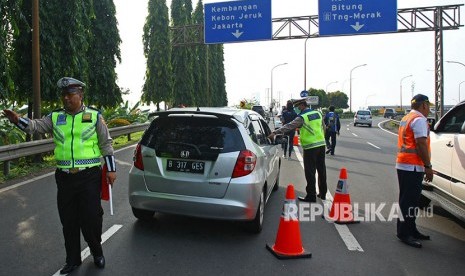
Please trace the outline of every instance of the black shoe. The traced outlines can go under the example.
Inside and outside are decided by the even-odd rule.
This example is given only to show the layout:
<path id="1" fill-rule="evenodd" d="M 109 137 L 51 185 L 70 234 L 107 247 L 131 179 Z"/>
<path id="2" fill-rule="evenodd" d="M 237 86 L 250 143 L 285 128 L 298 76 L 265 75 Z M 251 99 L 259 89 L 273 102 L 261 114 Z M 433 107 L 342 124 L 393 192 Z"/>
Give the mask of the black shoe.
<path id="1" fill-rule="evenodd" d="M 404 238 L 398 236 L 399 239 L 404 243 L 410 246 L 417 248 L 421 248 L 422 246 L 422 245 L 419 241 L 415 239 L 411 236 Z"/>
<path id="2" fill-rule="evenodd" d="M 326 154 L 329 154 L 331 151 L 331 149 L 327 149 L 329 150 L 326 150 Z"/>
<path id="3" fill-rule="evenodd" d="M 77 268 L 80 264 L 65 264 L 65 266 L 60 270 L 60 274 L 68 274 Z"/>
<path id="4" fill-rule="evenodd" d="M 94 263 L 98 268 L 103 269 L 105 266 L 105 260 L 104 256 L 98 256 L 94 257 Z"/>
<path id="5" fill-rule="evenodd" d="M 322 200 L 326 200 L 325 195 L 318 194 L 317 197 L 321 199 Z"/>
<path id="6" fill-rule="evenodd" d="M 334 156 L 334 153 L 331 153 L 332 156 Z"/>
<path id="7" fill-rule="evenodd" d="M 430 236 L 429 235 L 425 235 L 419 232 L 417 232 L 417 233 L 413 235 L 413 239 L 414 238 L 418 240 L 430 240 Z"/>
<path id="8" fill-rule="evenodd" d="M 305 196 L 305 197 L 300 196 L 297 198 L 301 201 L 307 202 L 314 203 L 316 202 L 316 198 L 314 197 Z"/>

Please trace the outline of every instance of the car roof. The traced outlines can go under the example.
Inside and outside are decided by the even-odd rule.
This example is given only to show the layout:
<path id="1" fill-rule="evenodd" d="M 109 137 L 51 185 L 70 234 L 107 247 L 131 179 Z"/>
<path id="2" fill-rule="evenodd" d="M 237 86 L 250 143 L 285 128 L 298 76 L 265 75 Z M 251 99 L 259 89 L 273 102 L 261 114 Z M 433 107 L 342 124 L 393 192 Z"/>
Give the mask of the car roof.
<path id="1" fill-rule="evenodd" d="M 197 114 L 208 115 L 212 115 L 225 118 L 234 118 L 243 124 L 247 121 L 248 116 L 256 117 L 261 116 L 256 112 L 252 110 L 244 109 L 240 109 L 229 107 L 189 107 L 185 108 L 172 108 L 166 111 L 156 112 L 149 114 L 149 118 L 156 116 L 167 116 L 171 114 L 190 114 L 194 115 Z"/>

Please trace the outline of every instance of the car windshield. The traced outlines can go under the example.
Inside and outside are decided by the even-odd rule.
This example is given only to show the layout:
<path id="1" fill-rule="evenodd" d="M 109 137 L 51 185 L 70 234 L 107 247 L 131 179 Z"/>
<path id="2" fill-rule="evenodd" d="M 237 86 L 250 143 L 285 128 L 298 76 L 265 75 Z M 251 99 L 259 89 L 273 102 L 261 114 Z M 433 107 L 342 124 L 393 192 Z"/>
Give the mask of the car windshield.
<path id="1" fill-rule="evenodd" d="M 358 111 L 357 114 L 360 115 L 370 115 L 370 111 Z"/>
<path id="2" fill-rule="evenodd" d="M 219 153 L 239 151 L 245 148 L 240 132 L 236 124 L 231 121 L 213 118 L 179 117 L 162 117 L 153 121 L 150 127 L 144 134 L 140 143 L 155 150 L 158 157 L 176 157 L 181 151 L 188 150 L 192 153 L 191 157 L 195 159 L 216 159 Z"/>

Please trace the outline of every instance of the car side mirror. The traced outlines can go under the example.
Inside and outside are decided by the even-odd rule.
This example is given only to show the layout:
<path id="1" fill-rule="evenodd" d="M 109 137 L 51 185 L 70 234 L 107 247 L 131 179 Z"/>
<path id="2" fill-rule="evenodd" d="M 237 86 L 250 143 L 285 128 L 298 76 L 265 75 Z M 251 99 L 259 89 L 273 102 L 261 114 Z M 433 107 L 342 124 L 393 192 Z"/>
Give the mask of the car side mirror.
<path id="1" fill-rule="evenodd" d="M 427 117 L 427 122 L 430 128 L 430 130 L 434 131 L 435 127 L 436 120 L 434 119 L 436 118 L 430 118 L 432 117 L 428 118 Z"/>

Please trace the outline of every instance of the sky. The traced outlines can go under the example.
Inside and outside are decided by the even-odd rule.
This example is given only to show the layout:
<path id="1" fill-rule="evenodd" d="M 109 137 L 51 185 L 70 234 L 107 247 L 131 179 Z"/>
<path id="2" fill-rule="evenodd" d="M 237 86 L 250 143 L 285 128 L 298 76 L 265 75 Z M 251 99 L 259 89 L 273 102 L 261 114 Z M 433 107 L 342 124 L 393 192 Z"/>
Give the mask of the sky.
<path id="1" fill-rule="evenodd" d="M 271 81 L 273 73 L 273 98 L 283 104 L 290 98 L 298 98 L 305 86 L 332 92 L 339 90 L 350 96 L 350 83 L 352 83 L 352 110 L 372 106 L 399 106 L 401 101 L 405 109 L 413 94 L 424 93 L 434 102 L 434 79 L 435 41 L 434 32 L 417 32 L 415 33 L 394 33 L 311 38 L 305 43 L 305 39 L 259 41 L 224 44 L 224 58 L 228 106 L 238 105 L 242 99 L 257 99 L 261 105 L 269 106 Z M 127 88 L 132 92 L 123 98 L 133 105 L 139 100 L 144 80 L 146 62 L 143 52 L 142 34 L 146 16 L 148 0 L 114 0 L 120 34 L 122 41 L 121 48 L 122 62 L 117 65 L 118 83 L 122 88 Z M 465 99 L 465 83 L 460 84 L 465 78 L 465 65 L 444 62 L 444 105 L 453 105 Z M 318 0 L 272 0 L 272 18 L 318 15 Z M 465 64 L 465 26 L 455 30 L 443 31 L 443 53 L 444 61 L 457 61 Z M 458 4 L 465 4 L 465 0 L 397 0 L 397 9 Z M 461 7 L 462 26 L 465 16 L 465 8 Z M 204 0 L 203 3 L 225 2 L 220 0 Z M 196 5 L 198 0 L 193 0 L 193 9 Z M 305 52 L 307 59 L 305 68 L 304 56 Z M 366 64 L 353 70 L 355 66 Z M 172 1 L 167 0 L 168 8 Z M 352 81 L 349 80 L 352 69 Z M 274 67 L 283 63 L 288 64 Z"/>

